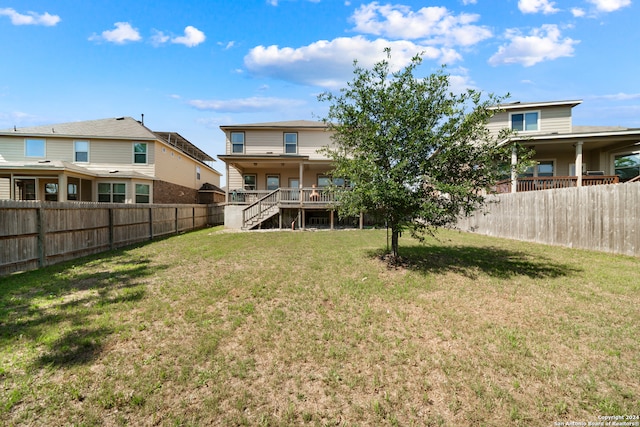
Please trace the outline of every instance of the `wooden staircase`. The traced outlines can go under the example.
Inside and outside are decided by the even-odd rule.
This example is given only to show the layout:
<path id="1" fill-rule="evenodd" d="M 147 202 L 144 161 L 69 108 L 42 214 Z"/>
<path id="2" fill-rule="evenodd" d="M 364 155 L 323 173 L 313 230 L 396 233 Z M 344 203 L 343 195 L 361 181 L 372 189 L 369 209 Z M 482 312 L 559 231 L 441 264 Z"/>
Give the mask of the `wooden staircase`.
<path id="1" fill-rule="evenodd" d="M 280 194 L 280 189 L 277 189 L 258 200 L 243 210 L 243 221 L 242 230 L 249 230 L 254 228 L 275 215 L 279 212 Z"/>

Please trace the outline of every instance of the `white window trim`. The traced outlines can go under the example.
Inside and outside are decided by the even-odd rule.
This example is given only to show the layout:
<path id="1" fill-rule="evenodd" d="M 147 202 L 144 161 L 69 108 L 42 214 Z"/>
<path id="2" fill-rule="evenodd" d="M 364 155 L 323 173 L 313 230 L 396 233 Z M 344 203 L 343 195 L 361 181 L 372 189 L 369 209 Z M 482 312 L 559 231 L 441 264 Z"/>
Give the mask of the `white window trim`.
<path id="1" fill-rule="evenodd" d="M 31 159 L 39 158 L 43 159 L 46 158 L 47 146 L 46 139 L 42 138 L 25 138 L 24 143 L 24 157 L 27 158 L 33 158 Z M 28 141 L 42 141 L 44 145 L 44 152 L 42 156 L 29 156 L 27 150 Z"/>
<path id="2" fill-rule="evenodd" d="M 283 153 L 286 154 L 298 154 L 299 146 L 299 137 L 298 132 L 284 132 L 283 135 Z M 288 153 L 287 150 L 287 145 L 294 145 L 292 144 L 288 144 L 286 141 L 286 136 L 290 134 L 292 134 L 296 136 L 295 147 L 295 152 L 293 153 Z"/>
<path id="3" fill-rule="evenodd" d="M 105 193 L 99 193 L 99 184 L 110 184 L 110 193 L 109 191 L 110 198 L 110 202 L 99 202 L 102 203 L 129 203 L 129 200 L 127 196 L 128 192 L 128 187 L 127 182 L 123 181 L 100 181 L 96 183 L 96 201 L 99 201 L 100 194 L 107 194 Z M 113 202 L 113 184 L 122 184 L 125 186 L 124 193 L 124 202 Z M 121 193 L 117 193 L 118 195 L 123 194 Z"/>
<path id="4" fill-rule="evenodd" d="M 277 177 L 278 181 L 278 188 L 281 188 L 281 179 L 280 174 L 274 173 L 269 173 L 265 175 L 266 187 L 266 188 L 269 192 L 268 184 L 269 178 L 272 177 Z M 271 190 L 269 191 L 273 191 L 275 190 Z"/>
<path id="5" fill-rule="evenodd" d="M 528 113 L 537 113 L 537 121 L 536 125 L 537 129 L 534 131 L 526 131 L 528 130 L 517 131 L 519 134 L 541 132 L 541 110 L 524 110 L 518 111 L 510 112 L 508 121 L 509 129 L 513 130 L 513 125 L 512 116 L 518 114 L 522 114 L 524 119 Z M 523 124 L 526 129 L 526 120 Z"/>
<path id="6" fill-rule="evenodd" d="M 230 150 L 231 154 L 244 154 L 246 150 L 246 134 L 247 133 L 238 131 L 238 132 L 234 131 L 230 133 L 229 137 L 230 141 Z M 242 151 L 240 152 L 235 152 L 234 149 L 233 134 L 243 134 Z"/>
<path id="7" fill-rule="evenodd" d="M 74 140 L 73 143 L 73 163 L 90 163 L 90 145 L 91 145 L 89 140 Z M 86 142 L 87 144 L 87 161 L 77 161 L 76 158 L 76 153 L 78 152 L 76 149 L 76 143 L 78 142 Z"/>
<path id="8" fill-rule="evenodd" d="M 143 182 L 133 182 L 133 202 L 137 204 L 152 204 L 152 195 L 153 189 L 151 184 Z M 145 203 L 143 202 L 138 202 L 137 199 L 138 194 L 137 189 L 138 184 L 139 185 L 143 185 L 148 187 L 149 189 L 149 194 L 144 196 L 149 196 L 149 201 Z"/>
<path id="9" fill-rule="evenodd" d="M 134 141 L 132 144 L 132 164 L 135 165 L 148 165 L 149 163 L 149 144 L 146 142 L 138 141 Z M 136 144 L 142 144 L 146 146 L 145 157 L 145 162 L 143 163 L 138 163 L 134 160 L 136 155 L 135 148 Z M 139 153 L 137 154 L 141 154 L 143 153 Z"/>

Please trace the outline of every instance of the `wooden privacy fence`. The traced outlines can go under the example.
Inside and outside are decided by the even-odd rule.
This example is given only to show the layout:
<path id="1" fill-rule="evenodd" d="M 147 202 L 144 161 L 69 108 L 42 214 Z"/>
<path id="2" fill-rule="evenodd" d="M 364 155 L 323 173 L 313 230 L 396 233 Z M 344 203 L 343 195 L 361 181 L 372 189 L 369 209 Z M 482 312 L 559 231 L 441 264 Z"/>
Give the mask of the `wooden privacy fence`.
<path id="1" fill-rule="evenodd" d="M 160 237 L 222 223 L 222 207 L 213 205 L 129 205 L 119 204 L 60 202 L 28 202 L 0 200 L 0 276 L 17 271 L 30 270 L 59 262 L 105 251 Z"/>
<path id="2" fill-rule="evenodd" d="M 624 183 L 626 184 L 591 186 L 507 194 L 490 197 L 491 203 L 482 211 L 469 218 L 462 218 L 458 223 L 459 229 L 487 235 L 541 243 L 636 256 L 640 256 L 640 183 Z"/>

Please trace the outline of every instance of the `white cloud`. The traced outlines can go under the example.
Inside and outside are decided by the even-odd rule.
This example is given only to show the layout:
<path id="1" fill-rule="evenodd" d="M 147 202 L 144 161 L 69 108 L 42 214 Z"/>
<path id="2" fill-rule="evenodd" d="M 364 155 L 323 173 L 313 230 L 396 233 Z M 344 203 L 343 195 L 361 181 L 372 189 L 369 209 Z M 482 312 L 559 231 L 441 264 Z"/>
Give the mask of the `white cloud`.
<path id="1" fill-rule="evenodd" d="M 276 109 L 288 108 L 300 106 L 305 104 L 304 100 L 267 97 L 250 97 L 248 98 L 243 98 L 227 100 L 189 100 L 188 104 L 199 110 L 233 113 L 239 112 L 272 111 Z"/>
<path id="2" fill-rule="evenodd" d="M 455 15 L 444 7 L 423 7 L 416 12 L 412 11 L 410 7 L 401 5 L 380 5 L 377 1 L 362 6 L 356 10 L 351 18 L 355 24 L 354 30 L 358 32 L 397 39 L 406 39 L 410 40 L 427 39 L 433 44 L 469 46 L 477 43 L 492 36 L 491 31 L 485 27 L 471 24 L 479 20 L 480 15 L 463 13 Z"/>
<path id="3" fill-rule="evenodd" d="M 507 30 L 505 36 L 509 40 L 509 44 L 501 46 L 496 54 L 489 59 L 489 63 L 494 66 L 502 64 L 506 64 L 519 63 L 526 67 L 532 66 L 539 62 L 547 60 L 553 60 L 562 57 L 572 56 L 574 52 L 574 45 L 580 42 L 569 38 L 561 39 L 560 31 L 556 25 L 543 25 L 542 27 L 532 30 L 529 36 L 522 36 L 517 30 Z"/>
<path id="4" fill-rule="evenodd" d="M 92 41 L 98 41 L 102 40 L 113 43 L 122 44 L 132 41 L 138 41 L 142 39 L 137 29 L 133 28 L 128 22 L 115 22 L 115 30 L 108 30 L 104 31 L 99 35 L 94 34 L 88 39 Z"/>
<path id="5" fill-rule="evenodd" d="M 391 48 L 391 69 L 398 70 L 407 65 L 413 56 L 422 52 L 424 59 L 437 60 L 441 63 L 452 63 L 461 59 L 459 54 L 451 49 L 441 49 L 431 46 L 426 46 L 403 40 L 393 41 L 382 39 L 371 41 L 361 36 L 349 38 L 337 38 L 331 41 L 323 40 L 298 48 L 271 46 L 256 46 L 244 58 L 245 67 L 255 75 L 268 77 L 327 88 L 340 88 L 351 78 L 353 71 L 353 61 L 357 60 L 360 66 L 369 68 L 382 59 L 386 59 L 385 48 Z"/>
<path id="6" fill-rule="evenodd" d="M 573 16 L 579 18 L 579 17 L 583 17 L 587 14 L 586 13 L 583 9 L 579 8 L 573 8 L 572 7 L 571 12 Z"/>
<path id="7" fill-rule="evenodd" d="M 477 2 L 477 0 L 462 0 L 463 5 L 476 4 Z"/>
<path id="8" fill-rule="evenodd" d="M 152 45 L 157 46 L 161 45 L 169 41 L 170 37 L 164 34 L 164 32 L 157 30 L 153 30 L 153 34 L 151 37 L 151 41 Z"/>
<path id="9" fill-rule="evenodd" d="M 550 14 L 555 13 L 559 11 L 559 9 L 555 8 L 555 3 L 548 0 L 518 0 L 518 7 L 522 13 L 537 13 Z"/>
<path id="10" fill-rule="evenodd" d="M 631 0 L 586 0 L 591 4 L 595 5 L 598 11 L 608 12 L 612 12 L 627 6 L 631 5 Z"/>
<path id="11" fill-rule="evenodd" d="M 62 20 L 58 15 L 52 15 L 47 12 L 43 14 L 39 14 L 35 12 L 27 12 L 27 14 L 21 14 L 10 8 L 0 8 L 0 16 L 9 16 L 13 25 L 33 25 L 54 26 Z"/>
<path id="12" fill-rule="evenodd" d="M 205 34 L 203 32 L 192 26 L 187 26 L 184 31 L 184 36 L 175 37 L 171 39 L 171 42 L 177 44 L 182 44 L 188 47 L 193 47 L 198 45 L 204 42 L 206 38 Z"/>

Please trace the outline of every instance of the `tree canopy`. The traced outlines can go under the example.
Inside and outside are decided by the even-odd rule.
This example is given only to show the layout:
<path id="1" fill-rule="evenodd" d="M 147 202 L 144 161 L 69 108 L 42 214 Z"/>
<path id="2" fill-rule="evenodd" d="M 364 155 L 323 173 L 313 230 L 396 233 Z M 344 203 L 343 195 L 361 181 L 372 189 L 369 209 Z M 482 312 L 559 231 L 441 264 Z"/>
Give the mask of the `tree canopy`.
<path id="1" fill-rule="evenodd" d="M 333 177 L 350 182 L 350 191 L 336 191 L 338 215 L 350 216 L 365 212 L 380 216 L 391 230 L 393 256 L 398 257 L 398 238 L 403 229 L 420 239 L 437 228 L 455 224 L 459 215 L 469 215 L 483 205 L 485 190 L 494 185 L 504 171 L 498 164 L 509 164 L 510 150 L 498 143 L 508 135 L 491 135 L 486 125 L 496 110 L 492 108 L 505 99 L 491 94 L 484 97 L 480 91 L 469 89 L 459 94 L 453 94 L 445 67 L 422 79 L 414 75 L 423 58 L 417 54 L 406 67 L 393 73 L 389 61 L 391 53 L 387 48 L 387 59 L 378 62 L 370 69 L 361 68 L 355 61 L 353 80 L 337 94 L 325 91 L 318 100 L 330 103 L 325 123 L 332 132 L 333 146 L 324 149 L 334 163 Z"/>

